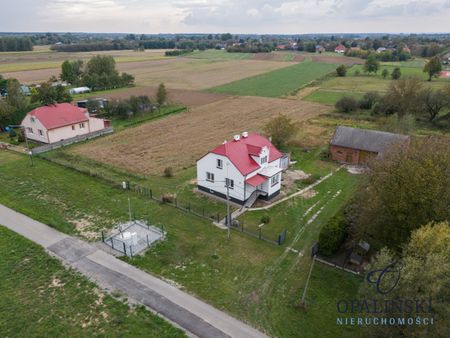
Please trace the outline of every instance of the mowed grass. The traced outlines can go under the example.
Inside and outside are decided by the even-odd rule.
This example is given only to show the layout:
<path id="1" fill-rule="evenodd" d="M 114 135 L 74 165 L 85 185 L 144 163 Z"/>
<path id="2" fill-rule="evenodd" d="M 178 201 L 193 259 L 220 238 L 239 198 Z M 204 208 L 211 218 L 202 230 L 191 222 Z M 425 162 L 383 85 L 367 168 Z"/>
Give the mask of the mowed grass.
<path id="1" fill-rule="evenodd" d="M 136 337 L 140 336 L 151 337 L 185 337 L 184 333 L 142 307 L 129 308 L 128 304 L 115 299 L 99 290 L 95 285 L 79 274 L 65 267 L 56 259 L 51 257 L 39 246 L 0 225 L 0 272 L 2 280 L 0 284 L 0 332 L 3 337 L 78 337 L 85 336 Z"/>
<path id="2" fill-rule="evenodd" d="M 0 151 L 0 202 L 65 232 L 74 233 L 86 238 L 86 231 L 97 232 L 103 228 L 111 227 L 115 220 L 127 218 L 127 198 L 130 197 L 134 212 L 138 218 L 149 218 L 154 223 L 163 224 L 168 232 L 166 240 L 153 247 L 142 256 L 127 260 L 132 264 L 152 273 L 180 284 L 189 292 L 276 337 L 335 337 L 340 335 L 355 336 L 355 331 L 336 326 L 336 302 L 340 299 L 352 299 L 361 281 L 354 276 L 328 267 L 316 265 L 307 298 L 309 306 L 306 312 L 296 307 L 301 297 L 311 261 L 308 254 L 301 256 L 285 250 L 292 238 L 283 246 L 272 245 L 236 232 L 232 233 L 231 240 L 227 240 L 226 232 L 199 218 L 180 212 L 173 208 L 148 201 L 135 194 L 111 187 L 94 178 L 72 171 L 36 158 L 34 167 L 29 167 L 26 156 Z M 73 220 L 88 222 L 87 229 L 76 229 Z M 317 218 L 322 224 L 334 210 L 329 210 Z M 317 240 L 314 235 L 306 241 L 310 243 Z"/>
<path id="3" fill-rule="evenodd" d="M 358 100 L 363 97 L 364 93 L 347 91 L 329 90 L 324 90 L 320 89 L 313 92 L 307 96 L 303 98 L 303 100 L 329 105 L 333 105 L 340 99 L 345 96 L 349 96 L 354 98 Z"/>
<path id="4" fill-rule="evenodd" d="M 335 69 L 337 65 L 330 64 L 307 62 L 303 62 L 288 67 L 263 74 L 247 78 L 227 84 L 209 89 L 209 91 L 219 93 L 248 96 L 278 97 L 291 94 L 312 81 L 321 77 L 329 73 Z"/>

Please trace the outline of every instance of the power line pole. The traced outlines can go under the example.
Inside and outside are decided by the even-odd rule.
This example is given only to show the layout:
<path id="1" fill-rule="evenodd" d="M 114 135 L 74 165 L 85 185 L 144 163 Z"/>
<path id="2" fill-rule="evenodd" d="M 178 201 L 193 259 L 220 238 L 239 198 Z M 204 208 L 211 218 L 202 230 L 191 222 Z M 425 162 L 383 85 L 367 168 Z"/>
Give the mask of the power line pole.
<path id="1" fill-rule="evenodd" d="M 26 142 L 27 151 L 30 159 L 30 165 L 33 166 L 33 156 L 32 156 L 33 154 L 29 147 L 29 144 L 27 135 L 25 127 L 21 127 L 23 128 L 24 137 Z"/>

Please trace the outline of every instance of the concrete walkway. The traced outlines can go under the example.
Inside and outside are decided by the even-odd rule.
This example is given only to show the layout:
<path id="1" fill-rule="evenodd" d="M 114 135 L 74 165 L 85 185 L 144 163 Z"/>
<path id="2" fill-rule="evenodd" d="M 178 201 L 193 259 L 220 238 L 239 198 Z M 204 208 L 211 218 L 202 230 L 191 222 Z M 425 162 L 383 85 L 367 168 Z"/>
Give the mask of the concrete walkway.
<path id="1" fill-rule="evenodd" d="M 245 338 L 268 337 L 253 328 L 223 312 L 222 312 L 173 286 L 120 260 L 90 244 L 68 235 L 62 233 L 0 204 L 0 224 L 5 226 L 42 246 L 49 252 L 86 276 L 108 291 L 119 291 L 131 299 L 146 306 L 179 326 L 192 335 L 200 337 L 240 337 Z"/>

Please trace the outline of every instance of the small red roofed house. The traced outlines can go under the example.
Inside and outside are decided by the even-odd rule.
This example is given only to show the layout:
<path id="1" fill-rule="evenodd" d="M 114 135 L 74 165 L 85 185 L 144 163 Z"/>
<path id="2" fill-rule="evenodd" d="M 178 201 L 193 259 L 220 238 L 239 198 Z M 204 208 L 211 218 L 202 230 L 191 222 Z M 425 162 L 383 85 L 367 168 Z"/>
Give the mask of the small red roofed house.
<path id="1" fill-rule="evenodd" d="M 345 53 L 346 49 L 346 47 L 344 45 L 340 44 L 335 48 L 334 52 L 335 51 L 337 53 Z"/>
<path id="2" fill-rule="evenodd" d="M 86 109 L 77 107 L 68 103 L 61 103 L 37 108 L 31 111 L 26 115 L 21 124 L 25 129 L 27 138 L 41 143 L 45 143 L 49 144 L 68 139 L 77 136 L 87 134 L 104 129 L 109 127 L 109 121 L 99 118 L 91 117 Z"/>
<path id="3" fill-rule="evenodd" d="M 258 197 L 269 201 L 280 193 L 282 172 L 289 165 L 289 159 L 287 155 L 282 153 L 266 138 L 258 134 L 245 132 L 240 135 L 235 135 L 232 141 L 226 141 L 213 149 L 197 161 L 197 182 L 199 191 L 209 193 L 226 199 L 227 189 L 231 201 L 242 205 L 251 206 Z"/>

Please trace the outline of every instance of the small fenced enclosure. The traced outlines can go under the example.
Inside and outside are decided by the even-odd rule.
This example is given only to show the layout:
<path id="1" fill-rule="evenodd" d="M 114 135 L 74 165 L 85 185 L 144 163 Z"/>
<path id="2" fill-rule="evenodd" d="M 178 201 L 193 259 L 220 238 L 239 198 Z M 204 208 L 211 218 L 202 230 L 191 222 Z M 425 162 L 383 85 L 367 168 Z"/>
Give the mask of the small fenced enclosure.
<path id="1" fill-rule="evenodd" d="M 107 236 L 102 232 L 102 241 L 113 249 L 129 257 L 133 257 L 149 247 L 154 243 L 164 238 L 165 234 L 164 229 L 153 225 L 148 225 L 145 221 L 139 220 L 134 220 L 119 225 L 113 233 Z"/>

